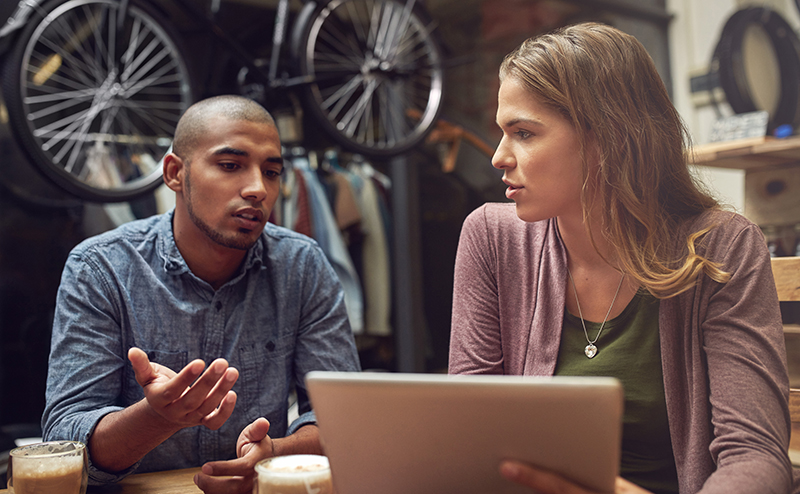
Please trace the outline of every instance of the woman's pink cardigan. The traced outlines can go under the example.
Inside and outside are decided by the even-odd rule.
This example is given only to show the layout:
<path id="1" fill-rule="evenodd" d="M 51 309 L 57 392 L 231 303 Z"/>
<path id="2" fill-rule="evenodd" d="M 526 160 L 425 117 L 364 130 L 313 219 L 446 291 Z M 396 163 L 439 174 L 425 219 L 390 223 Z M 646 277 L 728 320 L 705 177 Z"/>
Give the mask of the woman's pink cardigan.
<path id="1" fill-rule="evenodd" d="M 792 482 L 792 468 L 787 455 L 790 427 L 786 357 L 779 305 L 766 244 L 759 228 L 738 214 L 713 211 L 686 224 L 674 237 L 678 249 L 684 248 L 686 235 L 710 224 L 717 225 L 703 239 L 697 252 L 716 262 L 732 275 L 730 281 L 722 285 L 703 275 L 693 289 L 660 302 L 659 326 L 664 382 L 670 431 L 681 493 L 788 493 Z M 553 375 L 558 353 L 564 310 L 567 273 L 564 247 L 552 220 L 526 223 L 516 217 L 514 204 L 486 204 L 472 213 L 464 222 L 456 260 L 449 371 L 455 374 Z"/>

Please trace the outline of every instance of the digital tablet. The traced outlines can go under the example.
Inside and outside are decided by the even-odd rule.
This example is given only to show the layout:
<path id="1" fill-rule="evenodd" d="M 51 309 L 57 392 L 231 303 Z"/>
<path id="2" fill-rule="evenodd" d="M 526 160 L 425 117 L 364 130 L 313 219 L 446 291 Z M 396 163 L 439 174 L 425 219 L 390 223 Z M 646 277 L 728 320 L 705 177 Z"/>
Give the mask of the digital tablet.
<path id="1" fill-rule="evenodd" d="M 499 465 L 502 459 L 517 459 L 555 472 L 596 491 L 613 492 L 620 460 L 623 390 L 619 381 L 609 377 L 452 376 L 436 374 L 310 372 L 306 378 L 307 390 L 316 415 L 324 450 L 330 461 L 334 485 L 338 494 L 360 494 L 527 493 L 531 491 L 506 481 L 499 473 Z"/>

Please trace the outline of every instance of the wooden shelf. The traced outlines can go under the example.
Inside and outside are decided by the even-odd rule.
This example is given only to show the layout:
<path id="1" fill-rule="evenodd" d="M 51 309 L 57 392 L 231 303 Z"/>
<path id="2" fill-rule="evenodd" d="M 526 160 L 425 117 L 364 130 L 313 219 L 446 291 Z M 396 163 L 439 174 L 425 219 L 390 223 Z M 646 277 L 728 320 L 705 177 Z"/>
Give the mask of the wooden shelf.
<path id="1" fill-rule="evenodd" d="M 800 135 L 782 139 L 770 137 L 763 137 L 707 144 L 694 147 L 690 155 L 690 159 L 693 164 L 724 168 L 748 170 L 759 168 L 797 164 L 800 160 Z"/>

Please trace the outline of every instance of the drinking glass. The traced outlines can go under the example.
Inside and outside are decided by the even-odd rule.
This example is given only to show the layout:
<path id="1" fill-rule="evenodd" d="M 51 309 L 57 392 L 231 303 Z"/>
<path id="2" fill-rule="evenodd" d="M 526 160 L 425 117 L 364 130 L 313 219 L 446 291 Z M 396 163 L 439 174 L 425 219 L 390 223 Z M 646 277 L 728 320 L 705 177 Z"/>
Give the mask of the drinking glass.
<path id="1" fill-rule="evenodd" d="M 255 468 L 257 475 L 254 487 L 254 494 L 334 494 L 329 463 L 327 457 L 318 455 L 288 455 L 266 459 L 259 462 Z"/>
<path id="2" fill-rule="evenodd" d="M 10 494 L 85 494 L 87 486 L 87 469 L 88 461 L 85 444 L 75 441 L 53 441 L 51 442 L 35 443 L 13 449 L 10 453 L 7 475 L 7 486 Z"/>

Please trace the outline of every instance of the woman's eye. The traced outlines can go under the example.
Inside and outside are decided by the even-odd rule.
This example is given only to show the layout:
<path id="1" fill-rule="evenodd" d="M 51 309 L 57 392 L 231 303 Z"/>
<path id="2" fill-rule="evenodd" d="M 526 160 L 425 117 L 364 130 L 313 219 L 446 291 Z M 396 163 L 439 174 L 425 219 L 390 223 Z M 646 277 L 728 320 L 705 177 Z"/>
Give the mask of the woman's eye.
<path id="1" fill-rule="evenodd" d="M 531 133 L 524 130 L 519 130 L 514 133 L 519 137 L 519 138 L 524 140 L 528 138 L 533 135 Z"/>

